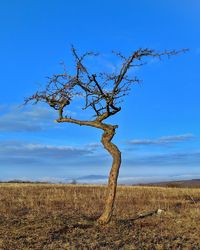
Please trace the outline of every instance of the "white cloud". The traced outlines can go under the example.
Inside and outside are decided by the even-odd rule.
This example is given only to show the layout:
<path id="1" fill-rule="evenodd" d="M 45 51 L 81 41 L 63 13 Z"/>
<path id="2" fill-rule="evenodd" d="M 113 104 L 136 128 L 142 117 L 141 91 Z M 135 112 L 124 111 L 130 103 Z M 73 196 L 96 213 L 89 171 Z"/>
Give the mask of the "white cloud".
<path id="1" fill-rule="evenodd" d="M 14 106 L 11 106 L 5 107 L 1 109 L 0 120 L 0 131 L 3 132 L 31 132 L 44 130 L 52 122 L 52 126 L 54 126 L 53 121 L 55 118 L 55 112 L 52 112 L 54 111 L 43 106 L 32 106 L 27 108 L 25 107 L 19 107 L 12 105 Z"/>
<path id="2" fill-rule="evenodd" d="M 140 145 L 144 146 L 149 145 L 164 145 L 174 143 L 183 142 L 188 141 L 194 138 L 194 135 L 190 133 L 186 134 L 178 135 L 169 136 L 165 136 L 155 139 L 140 139 L 132 140 L 128 141 L 128 144 L 135 145 Z"/>
<path id="3" fill-rule="evenodd" d="M 68 162 L 71 161 L 75 161 L 79 158 L 83 156 L 87 156 L 92 154 L 93 150 L 89 148 L 82 147 L 62 146 L 43 144 L 28 143 L 24 143 L 19 141 L 5 141 L 0 143 L 0 160 L 1 164 L 19 164 L 23 165 L 30 164 L 35 164 L 44 162 L 57 165 L 57 161 L 61 162 L 64 161 Z"/>
<path id="4" fill-rule="evenodd" d="M 53 109 L 45 105 L 38 104 L 37 106 L 35 105 L 24 106 L 10 105 L 11 106 L 5 105 L 0 105 L 0 132 L 33 132 L 46 130 L 50 128 L 51 129 L 56 127 L 57 128 L 61 126 L 57 126 L 59 125 L 53 122 L 53 121 L 58 118 L 58 112 Z M 66 110 L 65 114 L 70 116 L 74 116 L 77 114 L 74 112 Z"/>

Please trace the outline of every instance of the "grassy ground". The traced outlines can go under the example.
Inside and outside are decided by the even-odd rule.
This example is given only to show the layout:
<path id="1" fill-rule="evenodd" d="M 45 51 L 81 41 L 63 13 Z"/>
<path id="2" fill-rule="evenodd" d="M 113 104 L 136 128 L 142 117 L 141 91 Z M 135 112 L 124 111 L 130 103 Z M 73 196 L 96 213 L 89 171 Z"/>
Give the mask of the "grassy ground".
<path id="1" fill-rule="evenodd" d="M 45 249 L 51 249 L 55 250 L 64 249 L 136 249 L 140 250 L 147 249 L 151 250 L 158 249 L 184 249 L 189 250 L 196 249 L 200 249 L 200 189 L 185 189 L 153 187 L 119 187 L 117 192 L 116 205 L 112 222 L 108 225 L 102 226 L 95 224 L 95 220 L 102 212 L 104 203 L 103 203 L 106 192 L 105 187 L 95 186 L 67 185 L 29 184 L 0 184 L 0 249 L 12 250 Z M 163 213 L 134 221 L 131 220 L 136 214 L 159 208 L 166 210 Z"/>

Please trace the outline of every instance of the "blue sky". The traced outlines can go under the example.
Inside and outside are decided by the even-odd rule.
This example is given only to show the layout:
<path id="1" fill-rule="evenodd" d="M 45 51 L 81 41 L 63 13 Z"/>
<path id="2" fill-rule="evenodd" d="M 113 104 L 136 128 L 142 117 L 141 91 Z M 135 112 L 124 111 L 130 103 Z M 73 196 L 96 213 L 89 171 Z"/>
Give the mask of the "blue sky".
<path id="1" fill-rule="evenodd" d="M 199 65 L 200 61 L 200 3 L 194 0 L 170 1 L 143 0 L 139 1 L 124 0 L 96 1 L 87 0 L 83 1 L 45 0 L 38 1 L 12 0 L 3 0 L 0 4 L 0 57 L 1 63 L 0 72 L 1 76 L 0 107 L 0 180 L 20 179 L 64 181 L 68 179 L 81 178 L 85 181 L 96 182 L 105 182 L 105 178 L 108 174 L 111 162 L 111 158 L 103 149 L 100 144 L 101 131 L 92 128 L 80 127 L 70 124 L 57 124 L 53 122 L 57 114 L 45 105 L 19 107 L 23 102 L 24 98 L 34 93 L 41 85 L 45 85 L 47 76 L 62 72 L 60 62 L 64 60 L 70 71 L 73 64 L 73 59 L 70 52 L 70 44 L 74 45 L 80 53 L 91 50 L 100 52 L 101 56 L 94 62 L 90 61 L 91 71 L 102 70 L 110 72 L 121 63 L 110 54 L 112 50 L 119 51 L 126 55 L 141 47 L 159 50 L 189 48 L 189 52 L 169 59 L 165 58 L 161 61 L 157 60 L 150 60 L 148 64 L 134 72 L 142 81 L 141 85 L 134 86 L 122 105 L 122 112 L 108 121 L 119 125 L 114 141 L 119 147 L 123 155 L 123 159 L 120 175 L 120 182 L 140 182 L 170 179 L 181 179 L 200 178 L 200 133 L 199 129 L 200 119 L 199 109 L 200 105 Z M 83 113 L 80 109 L 79 101 L 75 101 L 67 111 L 75 118 L 83 119 L 89 116 L 88 112 Z"/>

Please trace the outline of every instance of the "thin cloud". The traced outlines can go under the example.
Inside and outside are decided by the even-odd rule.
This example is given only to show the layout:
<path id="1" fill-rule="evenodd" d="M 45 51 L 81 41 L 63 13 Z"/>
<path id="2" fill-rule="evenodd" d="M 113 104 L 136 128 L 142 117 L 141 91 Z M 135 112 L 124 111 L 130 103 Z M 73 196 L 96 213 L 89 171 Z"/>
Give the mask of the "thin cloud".
<path id="1" fill-rule="evenodd" d="M 48 155 L 51 157 L 63 157 L 79 155 L 89 154 L 93 152 L 92 150 L 84 148 L 68 146 L 57 146 L 53 145 L 43 144 L 25 143 L 17 142 L 13 145 L 13 142 L 7 141 L 8 142 L 0 143 L 1 146 L 0 153 L 9 154 L 11 153 L 17 155 L 21 155 L 26 156 L 29 152 L 31 155 L 42 156 Z"/>
<path id="2" fill-rule="evenodd" d="M 5 141 L 0 143 L 0 160 L 1 164 L 20 164 L 49 162 L 50 164 L 54 163 L 55 165 L 57 160 L 62 161 L 73 161 L 73 160 L 83 156 L 87 156 L 92 154 L 94 152 L 90 149 L 78 147 L 64 146 L 60 146 L 40 144 L 28 143 L 24 143 L 17 141 L 16 142 L 12 141 Z"/>
<path id="3" fill-rule="evenodd" d="M 156 166 L 176 166 L 174 167 L 181 166 L 189 166 L 187 167 L 194 166 L 199 166 L 200 160 L 200 151 L 193 151 L 191 152 L 179 152 L 175 153 L 155 154 L 149 154 L 141 156 L 136 156 L 130 159 L 125 159 L 124 162 L 129 166 L 151 166 L 149 167 Z"/>
<path id="4" fill-rule="evenodd" d="M 85 147 L 92 150 L 98 149 L 102 149 L 102 144 L 100 143 L 88 143 L 90 144 L 86 144 Z"/>
<path id="5" fill-rule="evenodd" d="M 34 106 L 30 108 L 22 108 L 15 106 L 9 106 L 9 107 L 2 109 L 4 108 L 1 109 L 0 120 L 0 131 L 3 132 L 30 132 L 41 131 L 43 130 L 55 119 L 55 115 L 53 111 L 43 106 L 38 107 Z"/>
<path id="6" fill-rule="evenodd" d="M 167 136 L 165 136 L 155 139 L 144 139 L 132 140 L 128 141 L 128 144 L 141 146 L 156 145 L 167 145 L 169 144 L 182 142 L 189 141 L 194 138 L 194 135 L 190 133 L 186 134 L 180 135 Z"/>
<path id="7" fill-rule="evenodd" d="M 37 106 L 25 107 L 20 107 L 15 105 L 9 106 L 1 105 L 0 108 L 0 132 L 36 132 L 45 130 L 51 128 L 58 127 L 53 121 L 57 118 L 55 110 L 49 108 L 42 105 Z M 74 112 L 67 111 L 67 114 L 73 114 L 74 116 Z"/>

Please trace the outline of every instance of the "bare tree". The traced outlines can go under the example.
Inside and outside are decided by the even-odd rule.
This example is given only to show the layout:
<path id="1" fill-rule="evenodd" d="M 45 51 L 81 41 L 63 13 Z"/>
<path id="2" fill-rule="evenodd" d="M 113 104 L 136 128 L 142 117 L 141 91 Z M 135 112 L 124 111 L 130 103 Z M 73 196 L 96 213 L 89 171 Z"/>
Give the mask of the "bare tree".
<path id="1" fill-rule="evenodd" d="M 88 52 L 80 56 L 77 52 L 73 46 L 72 49 L 72 54 L 75 60 L 75 71 L 73 75 L 66 72 L 65 68 L 63 74 L 54 74 L 49 80 L 44 90 L 36 92 L 36 93 L 25 100 L 25 104 L 32 100 L 35 103 L 44 102 L 54 109 L 58 112 L 58 118 L 56 122 L 61 123 L 65 122 L 94 127 L 103 130 L 101 141 L 105 149 L 109 152 L 113 159 L 112 165 L 109 176 L 107 191 L 107 196 L 104 210 L 98 221 L 99 223 L 104 224 L 109 222 L 111 218 L 113 210 L 116 192 L 117 182 L 121 160 L 121 153 L 117 146 L 111 142 L 119 125 L 110 124 L 103 122 L 108 118 L 118 113 L 121 109 L 120 105 L 123 99 L 130 91 L 132 84 L 139 83 L 140 81 L 136 76 L 132 77 L 129 73 L 131 68 L 140 67 L 146 63 L 144 60 L 151 57 L 156 58 L 161 58 L 164 56 L 171 56 L 186 51 L 185 49 L 178 51 L 173 50 L 171 51 L 158 52 L 147 48 L 134 51 L 130 56 L 126 57 L 117 52 L 112 52 L 122 61 L 119 69 L 117 73 L 99 73 L 98 75 L 90 71 L 86 65 L 85 59 L 90 56 L 96 56 L 98 55 L 92 52 Z M 94 112 L 94 117 L 89 120 L 81 120 L 72 118 L 63 114 L 66 109 L 77 95 L 81 95 L 84 99 L 84 105 L 83 110 L 91 108 Z"/>

